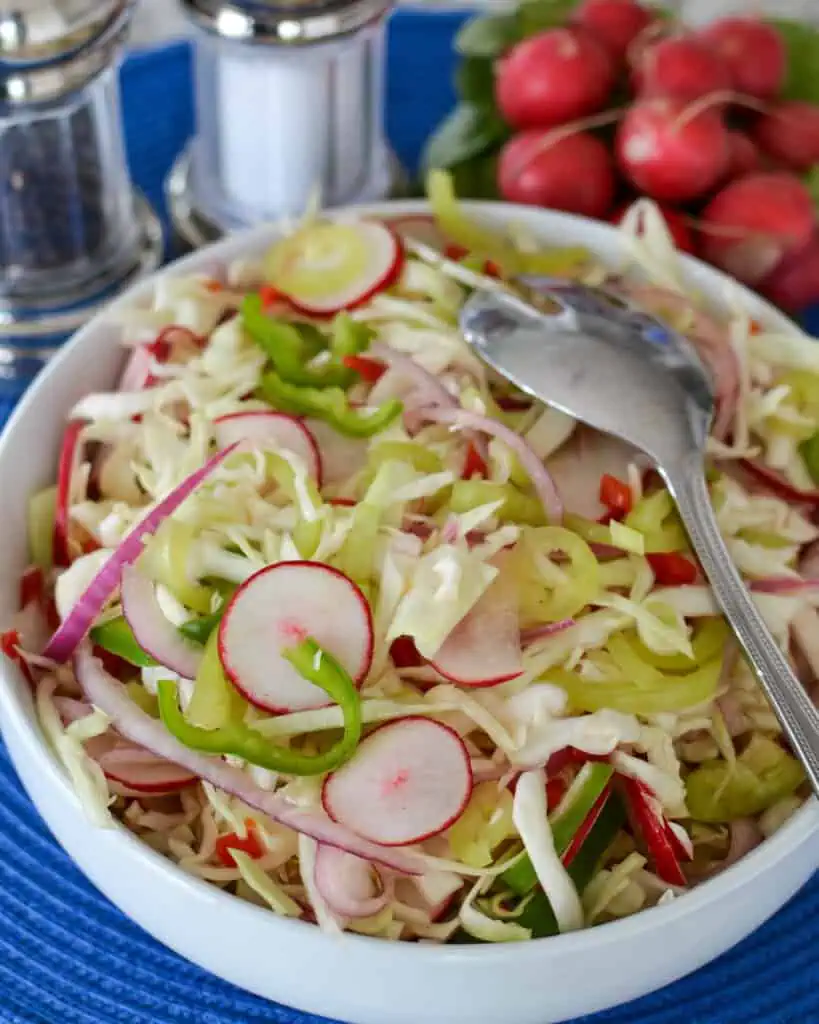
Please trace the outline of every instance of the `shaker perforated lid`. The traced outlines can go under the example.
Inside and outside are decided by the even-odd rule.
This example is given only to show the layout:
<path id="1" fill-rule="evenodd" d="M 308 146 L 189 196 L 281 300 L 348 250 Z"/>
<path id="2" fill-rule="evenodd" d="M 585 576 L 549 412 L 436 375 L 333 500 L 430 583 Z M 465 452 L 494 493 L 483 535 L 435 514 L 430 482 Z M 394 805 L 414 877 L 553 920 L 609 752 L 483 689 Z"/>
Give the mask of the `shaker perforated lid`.
<path id="1" fill-rule="evenodd" d="M 48 101 L 80 87 L 110 62 L 124 35 L 134 0 L 0 0 L 0 101 L 12 104 Z"/>
<path id="2" fill-rule="evenodd" d="M 328 40 L 354 32 L 385 14 L 392 6 L 392 0 L 182 0 L 182 5 L 195 24 L 226 39 L 265 45 L 298 45 Z"/>

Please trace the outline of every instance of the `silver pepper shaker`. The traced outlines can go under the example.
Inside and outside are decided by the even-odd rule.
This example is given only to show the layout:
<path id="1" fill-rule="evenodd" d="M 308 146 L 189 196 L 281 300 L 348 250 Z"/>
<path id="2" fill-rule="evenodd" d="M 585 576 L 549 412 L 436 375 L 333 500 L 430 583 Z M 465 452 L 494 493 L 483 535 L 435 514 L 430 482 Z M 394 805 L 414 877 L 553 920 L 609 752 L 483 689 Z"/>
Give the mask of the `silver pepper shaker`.
<path id="1" fill-rule="evenodd" d="M 401 175 L 384 139 L 384 36 L 389 0 L 289 0 L 249 2 L 213 0 L 182 0 L 182 6 L 195 26 L 198 134 L 168 180 L 169 208 L 182 241 L 193 247 L 238 227 L 300 215 L 315 196 L 325 207 L 383 198 L 398 187 Z"/>
<path id="2" fill-rule="evenodd" d="M 128 173 L 121 127 L 117 69 L 131 15 L 132 0 L 6 0 L 0 3 L 0 390 L 21 390 L 47 357 L 112 291 L 161 262 L 163 245 L 159 222 L 142 198 L 135 195 Z"/>

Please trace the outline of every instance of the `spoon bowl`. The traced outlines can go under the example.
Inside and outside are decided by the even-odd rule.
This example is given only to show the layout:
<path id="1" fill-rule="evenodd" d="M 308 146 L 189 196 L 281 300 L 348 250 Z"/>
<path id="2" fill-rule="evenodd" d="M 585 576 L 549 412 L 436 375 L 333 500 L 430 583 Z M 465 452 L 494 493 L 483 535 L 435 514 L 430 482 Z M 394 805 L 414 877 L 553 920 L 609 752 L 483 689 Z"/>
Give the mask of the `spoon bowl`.
<path id="1" fill-rule="evenodd" d="M 540 278 L 524 278 L 520 295 L 498 290 L 476 291 L 464 306 L 459 324 L 467 341 L 493 369 L 529 395 L 554 406 L 590 426 L 616 436 L 644 452 L 652 460 L 671 493 L 715 597 L 761 683 L 794 750 L 803 765 L 815 792 L 819 795 L 819 713 L 794 674 L 740 576 L 719 531 L 705 478 L 705 447 L 715 410 L 715 396 L 709 377 L 689 341 L 656 318 L 602 290 Z"/>

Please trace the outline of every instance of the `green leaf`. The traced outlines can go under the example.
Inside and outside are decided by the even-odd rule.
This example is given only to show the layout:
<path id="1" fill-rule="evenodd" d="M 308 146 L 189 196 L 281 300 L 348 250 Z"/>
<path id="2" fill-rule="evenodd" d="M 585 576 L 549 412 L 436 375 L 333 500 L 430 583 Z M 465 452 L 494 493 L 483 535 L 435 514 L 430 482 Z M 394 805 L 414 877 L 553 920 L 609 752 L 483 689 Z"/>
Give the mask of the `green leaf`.
<path id="1" fill-rule="evenodd" d="M 806 186 L 812 197 L 818 212 L 819 210 L 819 164 L 812 167 L 805 176 L 804 181 Z"/>
<path id="2" fill-rule="evenodd" d="M 425 170 L 435 168 L 450 169 L 494 150 L 508 138 L 508 128 L 495 111 L 466 104 L 460 104 L 452 111 L 427 142 L 422 161 Z"/>
<path id="3" fill-rule="evenodd" d="M 545 30 L 565 25 L 574 8 L 578 6 L 578 0 L 525 0 L 520 5 L 517 11 L 517 19 L 520 35 L 524 38 Z"/>
<path id="4" fill-rule="evenodd" d="M 496 149 L 470 161 L 465 162 L 450 169 L 456 194 L 461 198 L 482 199 L 498 199 L 497 180 L 497 161 L 498 153 Z"/>
<path id="5" fill-rule="evenodd" d="M 457 34 L 454 45 L 456 52 L 465 57 L 472 57 L 494 59 L 502 55 L 521 37 L 517 19 L 514 14 L 483 15 L 468 21 Z"/>
<path id="6" fill-rule="evenodd" d="M 486 58 L 467 57 L 462 60 L 455 72 L 455 82 L 457 93 L 462 101 L 475 107 L 488 108 L 494 111 L 495 107 L 494 87 L 495 81 L 493 62 Z"/>
<path id="7" fill-rule="evenodd" d="M 799 100 L 815 103 L 819 103 L 819 76 L 816 71 L 819 67 L 819 30 L 804 23 L 782 19 L 773 19 L 771 23 L 776 27 L 784 39 L 788 53 L 787 65 L 788 75 L 783 95 L 784 99 Z"/>

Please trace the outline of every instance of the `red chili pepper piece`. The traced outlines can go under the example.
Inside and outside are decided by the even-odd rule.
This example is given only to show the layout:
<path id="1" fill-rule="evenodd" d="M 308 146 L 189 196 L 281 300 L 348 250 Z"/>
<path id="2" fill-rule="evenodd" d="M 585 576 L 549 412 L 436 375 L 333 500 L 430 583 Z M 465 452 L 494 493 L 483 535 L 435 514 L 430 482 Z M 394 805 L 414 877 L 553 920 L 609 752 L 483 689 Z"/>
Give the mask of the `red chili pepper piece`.
<path id="1" fill-rule="evenodd" d="M 546 783 L 547 805 L 549 812 L 555 810 L 562 800 L 568 788 L 566 781 L 561 776 L 557 776 L 549 779 Z"/>
<path id="2" fill-rule="evenodd" d="M 268 309 L 282 301 L 286 301 L 284 295 L 271 285 L 263 285 L 259 290 L 259 294 L 263 308 Z"/>
<path id="3" fill-rule="evenodd" d="M 57 482 L 57 498 L 55 510 L 54 535 L 54 562 L 59 567 L 65 567 L 71 564 L 72 559 L 69 544 L 69 509 L 71 502 L 71 486 L 73 472 L 76 464 L 75 449 L 79 441 L 79 436 L 85 425 L 83 421 L 75 421 L 68 424 L 64 434 L 58 467 Z"/>
<path id="4" fill-rule="evenodd" d="M 599 496 L 601 503 L 607 507 L 612 518 L 621 519 L 631 511 L 633 503 L 631 489 L 628 484 L 609 474 L 604 474 L 601 478 Z"/>
<path id="5" fill-rule="evenodd" d="M 238 850 L 245 853 L 254 860 L 260 859 L 264 855 L 265 849 L 263 844 L 255 830 L 255 822 L 249 818 L 246 822 L 247 836 L 241 837 L 235 833 L 231 833 L 218 837 L 215 843 L 215 853 L 225 867 L 237 867 L 236 863 L 230 850 Z"/>
<path id="6" fill-rule="evenodd" d="M 358 373 L 363 380 L 369 383 L 375 383 L 383 376 L 386 371 L 386 366 L 380 361 L 360 355 L 347 355 L 342 360 L 344 366 Z"/>
<path id="7" fill-rule="evenodd" d="M 30 686 L 34 687 L 35 683 L 31 670 L 25 660 L 21 655 L 18 648 L 22 645 L 19 630 L 13 629 L 0 633 L 0 651 L 20 667 L 23 674 Z"/>
<path id="8" fill-rule="evenodd" d="M 678 860 L 685 861 L 691 861 L 693 858 L 691 850 L 684 845 L 672 828 L 670 822 L 666 821 L 666 836 Z"/>
<path id="9" fill-rule="evenodd" d="M 572 747 L 565 747 L 551 755 L 546 767 L 547 776 L 551 777 L 559 774 L 566 768 L 572 765 L 581 766 L 587 762 L 605 762 L 609 760 L 609 755 L 601 754 L 591 754 Z"/>
<path id="10" fill-rule="evenodd" d="M 662 585 L 673 586 L 693 584 L 697 580 L 698 572 L 696 565 L 680 553 L 666 553 L 650 554 L 646 556 L 658 583 Z"/>
<path id="11" fill-rule="evenodd" d="M 336 497 L 327 499 L 327 503 L 339 507 L 355 507 L 357 503 L 354 499 L 341 497 Z"/>
<path id="12" fill-rule="evenodd" d="M 455 261 L 459 261 L 465 258 L 470 253 L 467 249 L 459 245 L 453 244 L 448 244 L 444 251 L 445 258 Z"/>
<path id="13" fill-rule="evenodd" d="M 461 476 L 465 481 L 477 476 L 484 479 L 488 474 L 488 468 L 486 462 L 478 449 L 474 443 L 470 441 L 467 446 L 465 461 Z"/>
<path id="14" fill-rule="evenodd" d="M 213 293 L 217 293 L 223 290 L 223 284 L 215 279 L 209 279 L 203 283 L 203 286 L 206 291 Z"/>
<path id="15" fill-rule="evenodd" d="M 423 664 L 423 659 L 419 653 L 412 638 L 408 636 L 403 636 L 397 638 L 392 644 L 390 650 L 390 655 L 396 668 L 400 668 L 417 667 Z"/>
<path id="16" fill-rule="evenodd" d="M 612 791 L 611 783 L 603 790 L 584 821 L 573 837 L 570 844 L 565 851 L 561 859 L 565 867 L 569 866 L 579 852 L 597 821 Z"/>
<path id="17" fill-rule="evenodd" d="M 659 808 L 653 792 L 637 779 L 624 775 L 619 778 L 625 795 L 628 812 L 634 831 L 641 837 L 657 873 L 662 880 L 671 885 L 685 886 L 687 882 L 674 848 L 668 837 L 668 823 Z"/>

